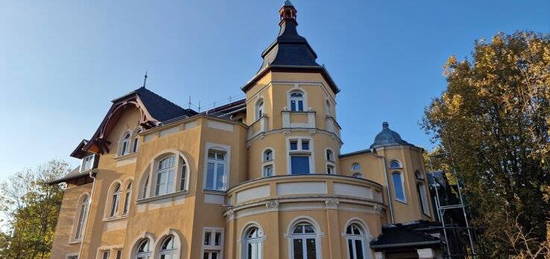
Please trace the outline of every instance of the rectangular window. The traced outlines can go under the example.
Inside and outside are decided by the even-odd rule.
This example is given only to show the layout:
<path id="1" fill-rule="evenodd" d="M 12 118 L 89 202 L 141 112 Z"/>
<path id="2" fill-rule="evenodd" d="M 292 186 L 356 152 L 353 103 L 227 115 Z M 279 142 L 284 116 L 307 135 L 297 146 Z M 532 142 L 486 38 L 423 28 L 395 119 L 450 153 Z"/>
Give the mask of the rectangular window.
<path id="1" fill-rule="evenodd" d="M 292 155 L 291 158 L 291 174 L 297 174 L 295 175 L 305 174 L 309 174 L 310 172 L 309 160 L 309 156 L 297 155 Z"/>
<path id="2" fill-rule="evenodd" d="M 80 170 L 82 172 L 84 172 L 88 170 L 92 169 L 94 162 L 95 155 L 91 155 L 84 157 L 82 160 L 82 162 Z"/>
<path id="3" fill-rule="evenodd" d="M 302 150 L 308 150 L 310 149 L 309 144 L 309 140 L 302 140 Z"/>
<path id="4" fill-rule="evenodd" d="M 207 173 L 206 180 L 205 189 L 210 190 L 218 190 L 222 191 L 226 189 L 226 153 L 222 151 L 214 150 L 209 150 L 208 152 Z"/>
<path id="5" fill-rule="evenodd" d="M 427 197 L 426 190 L 424 183 L 420 182 L 417 185 L 418 192 L 419 196 L 420 205 L 422 210 L 424 214 L 429 216 L 430 215 L 428 201 Z"/>
<path id="6" fill-rule="evenodd" d="M 203 259 L 221 259 L 221 255 L 223 247 L 223 232 L 221 229 L 205 228 L 204 232 L 203 253 Z"/>
<path id="7" fill-rule="evenodd" d="M 121 259 L 122 257 L 122 251 L 121 250 L 117 250 L 116 253 L 116 259 Z"/>
<path id="8" fill-rule="evenodd" d="M 78 259 L 78 255 L 70 255 L 72 256 L 67 256 L 67 259 Z"/>
<path id="9" fill-rule="evenodd" d="M 397 172 L 393 172 L 392 175 L 393 186 L 394 186 L 395 199 L 400 201 L 405 202 L 406 200 L 405 193 L 402 176 L 401 173 Z"/>
<path id="10" fill-rule="evenodd" d="M 109 259 L 110 255 L 110 251 L 108 250 L 106 250 L 102 252 L 102 259 Z"/>
<path id="11" fill-rule="evenodd" d="M 298 150 L 298 141 L 296 140 L 291 140 L 290 143 L 290 150 Z"/>
<path id="12" fill-rule="evenodd" d="M 264 177 L 268 177 L 273 175 L 273 165 L 265 165 L 263 168 L 263 175 Z"/>

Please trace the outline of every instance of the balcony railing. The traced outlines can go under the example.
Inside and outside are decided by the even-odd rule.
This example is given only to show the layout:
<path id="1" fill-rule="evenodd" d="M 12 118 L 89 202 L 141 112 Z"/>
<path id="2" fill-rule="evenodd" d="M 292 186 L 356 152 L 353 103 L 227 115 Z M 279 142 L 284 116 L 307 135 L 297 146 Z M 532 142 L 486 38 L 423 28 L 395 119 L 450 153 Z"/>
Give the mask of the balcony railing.
<path id="1" fill-rule="evenodd" d="M 263 201 L 305 198 L 326 198 L 347 199 L 365 202 L 370 202 L 384 204 L 383 189 L 380 184 L 364 179 L 338 175 L 316 174 L 308 175 L 290 175 L 267 177 L 242 183 L 232 188 L 228 191 L 227 204 L 234 207 Z"/>

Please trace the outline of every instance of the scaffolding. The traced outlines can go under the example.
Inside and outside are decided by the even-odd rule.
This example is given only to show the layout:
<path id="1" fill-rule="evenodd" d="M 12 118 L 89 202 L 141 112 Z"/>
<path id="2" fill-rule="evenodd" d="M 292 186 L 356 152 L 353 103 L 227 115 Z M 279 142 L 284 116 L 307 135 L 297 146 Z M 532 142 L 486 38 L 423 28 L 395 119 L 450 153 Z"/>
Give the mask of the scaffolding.
<path id="1" fill-rule="evenodd" d="M 441 227 L 443 234 L 444 242 L 444 253 L 446 258 L 477 258 L 476 250 L 474 244 L 474 238 L 473 233 L 474 229 L 470 227 L 461 188 L 460 181 L 457 181 L 458 203 L 452 204 L 441 205 L 441 201 L 439 193 L 440 185 L 436 180 L 432 185 L 435 190 L 435 200 L 436 210 L 441 223 Z M 456 224 L 450 224 L 445 219 L 445 215 L 447 212 L 454 210 L 461 210 L 465 226 L 456 226 Z M 458 241 L 460 235 L 457 235 L 456 231 L 460 231 L 462 230 L 466 230 L 469 248 L 462 248 Z M 453 233 L 455 238 L 449 238 L 449 231 Z"/>

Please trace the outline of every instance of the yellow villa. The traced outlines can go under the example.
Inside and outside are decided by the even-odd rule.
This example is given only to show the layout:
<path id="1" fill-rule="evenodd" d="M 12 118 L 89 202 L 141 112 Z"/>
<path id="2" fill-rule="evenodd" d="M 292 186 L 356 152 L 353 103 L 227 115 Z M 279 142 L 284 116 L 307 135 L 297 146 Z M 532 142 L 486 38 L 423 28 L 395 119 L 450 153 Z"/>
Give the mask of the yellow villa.
<path id="1" fill-rule="evenodd" d="M 280 10 L 280 31 L 276 39 L 262 54 L 263 61 L 260 70 L 241 88 L 247 98 L 203 112 L 183 108 L 143 87 L 112 101 L 112 106 L 91 138 L 80 143 L 71 155 L 82 160 L 81 166 L 66 176 L 50 183 L 66 185 L 52 249 L 52 258 L 61 259 L 89 258 L 94 259 L 312 259 L 439 258 L 441 239 L 428 231 L 435 221 L 423 157 L 423 149 L 406 142 L 384 122 L 371 147 L 345 155 L 340 152 L 343 143 L 336 113 L 336 96 L 340 90 L 325 68 L 317 63 L 315 51 L 297 31 L 296 8 L 287 0 Z"/>

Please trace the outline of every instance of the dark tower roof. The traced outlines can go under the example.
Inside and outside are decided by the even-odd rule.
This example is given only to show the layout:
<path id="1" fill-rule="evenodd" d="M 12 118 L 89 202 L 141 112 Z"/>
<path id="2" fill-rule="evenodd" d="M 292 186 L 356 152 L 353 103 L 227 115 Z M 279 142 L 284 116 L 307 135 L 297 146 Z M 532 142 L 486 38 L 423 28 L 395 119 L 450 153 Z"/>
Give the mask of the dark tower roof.
<path id="1" fill-rule="evenodd" d="M 275 41 L 271 44 L 263 51 L 261 56 L 263 60 L 262 64 L 258 72 L 251 81 L 248 82 L 242 89 L 246 92 L 249 88 L 253 86 L 255 82 L 269 71 L 280 72 L 294 72 L 317 73 L 321 73 L 332 89 L 336 94 L 340 91 L 324 67 L 316 62 L 317 55 L 306 39 L 298 34 L 297 29 L 297 11 L 290 1 L 286 0 L 284 4 L 279 11 L 280 19 L 279 25 L 280 29 L 279 33 Z"/>
<path id="2" fill-rule="evenodd" d="M 297 26 L 298 24 L 296 19 L 297 11 L 290 1 L 286 1 L 284 5 L 279 11 L 280 17 L 280 23 L 279 21 L 280 30 L 278 36 L 274 42 L 265 49 L 262 53 L 263 62 L 260 71 L 269 66 L 295 66 L 318 67 L 322 67 L 316 62 L 317 56 L 305 38 L 299 35 L 297 31 Z"/>
<path id="3" fill-rule="evenodd" d="M 376 136 L 374 142 L 371 146 L 371 148 L 373 148 L 385 146 L 406 145 L 411 145 L 411 144 L 402 139 L 400 135 L 396 132 L 390 129 L 389 127 L 389 123 L 387 122 L 383 122 L 383 127 L 382 131 L 378 134 Z"/>

